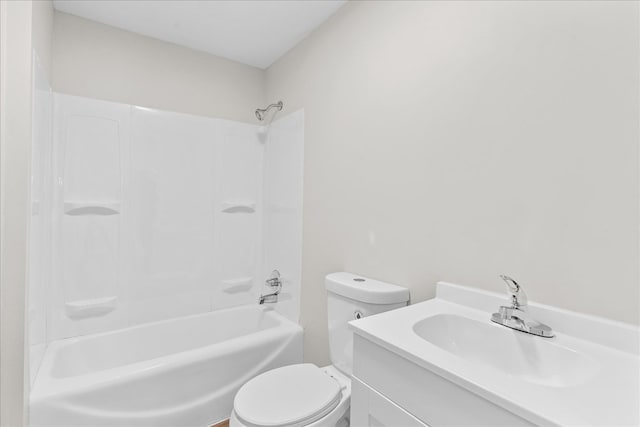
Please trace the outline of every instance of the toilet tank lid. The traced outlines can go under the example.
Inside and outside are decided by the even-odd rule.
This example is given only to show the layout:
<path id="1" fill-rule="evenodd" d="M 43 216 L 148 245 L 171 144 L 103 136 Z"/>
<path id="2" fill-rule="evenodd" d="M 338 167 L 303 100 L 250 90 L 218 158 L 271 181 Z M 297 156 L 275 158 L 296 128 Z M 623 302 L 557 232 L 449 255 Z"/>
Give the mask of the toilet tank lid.
<path id="1" fill-rule="evenodd" d="M 408 302 L 410 297 L 409 290 L 403 287 L 387 283 L 346 272 L 337 272 L 326 275 L 326 288 L 329 292 L 349 298 L 358 301 L 374 304 L 390 304 Z"/>

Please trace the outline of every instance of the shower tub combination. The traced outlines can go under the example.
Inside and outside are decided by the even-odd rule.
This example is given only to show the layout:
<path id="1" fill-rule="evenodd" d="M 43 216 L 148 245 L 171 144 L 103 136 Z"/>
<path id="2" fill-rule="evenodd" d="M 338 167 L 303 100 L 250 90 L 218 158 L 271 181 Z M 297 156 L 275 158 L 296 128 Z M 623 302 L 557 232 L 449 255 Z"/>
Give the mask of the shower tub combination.
<path id="1" fill-rule="evenodd" d="M 232 410 L 234 394 L 246 381 L 264 371 L 302 361 L 302 328 L 273 310 L 262 306 L 244 306 L 137 326 L 115 331 L 56 341 L 49 345 L 31 393 L 30 422 L 31 426 L 106 426 L 201 427 L 211 425 L 228 418 Z"/>

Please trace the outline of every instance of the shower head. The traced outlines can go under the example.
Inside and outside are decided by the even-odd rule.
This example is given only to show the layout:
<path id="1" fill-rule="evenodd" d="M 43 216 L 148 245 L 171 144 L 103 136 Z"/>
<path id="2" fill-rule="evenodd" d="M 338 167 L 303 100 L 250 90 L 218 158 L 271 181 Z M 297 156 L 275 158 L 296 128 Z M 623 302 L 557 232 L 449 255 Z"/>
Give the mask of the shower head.
<path id="1" fill-rule="evenodd" d="M 257 118 L 259 121 L 263 121 L 266 117 L 266 113 L 273 108 L 277 108 L 279 112 L 283 107 L 283 102 L 281 101 L 276 102 L 278 103 L 271 104 L 264 109 L 257 109 L 255 110 L 255 114 Z"/>

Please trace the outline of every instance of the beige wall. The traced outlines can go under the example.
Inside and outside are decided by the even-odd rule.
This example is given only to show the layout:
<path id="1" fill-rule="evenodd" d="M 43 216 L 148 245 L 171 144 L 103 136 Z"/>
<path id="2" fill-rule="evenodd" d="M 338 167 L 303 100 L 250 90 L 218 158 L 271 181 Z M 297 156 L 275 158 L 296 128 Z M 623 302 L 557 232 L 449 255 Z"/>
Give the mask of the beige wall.
<path id="1" fill-rule="evenodd" d="M 328 362 L 324 276 L 331 271 L 346 270 L 410 287 L 413 302 L 433 297 L 436 281 L 443 280 L 503 292 L 499 273 L 511 274 L 521 282 L 532 300 L 633 323 L 639 323 L 638 176 L 638 2 L 350 2 L 349 3 L 320 28 L 267 70 L 267 99 L 284 99 L 286 111 L 305 107 L 305 156 L 303 280 L 301 321 L 305 329 L 306 360 L 322 364 Z"/>
<path id="2" fill-rule="evenodd" d="M 53 55 L 53 90 L 64 93 L 186 113 L 250 122 L 255 122 L 254 110 L 264 104 L 264 74 L 262 70 L 218 57 L 60 12 L 55 12 Z"/>
<path id="3" fill-rule="evenodd" d="M 43 70 L 48 75 L 49 83 L 51 82 L 52 60 L 52 37 L 54 21 L 54 12 L 52 0 L 35 0 L 32 2 L 33 6 L 32 26 L 33 24 L 33 38 L 32 42 Z"/>
<path id="4" fill-rule="evenodd" d="M 1 1 L 0 8 L 0 189 L 1 230 L 0 237 L 0 426 L 23 426 L 26 414 L 25 407 L 29 390 L 28 383 L 28 363 L 25 354 L 26 337 L 25 312 L 27 293 L 27 260 L 30 206 L 30 185 L 32 101 L 32 49 L 35 49 L 45 69 L 50 69 L 50 50 L 53 10 L 51 1 Z"/>

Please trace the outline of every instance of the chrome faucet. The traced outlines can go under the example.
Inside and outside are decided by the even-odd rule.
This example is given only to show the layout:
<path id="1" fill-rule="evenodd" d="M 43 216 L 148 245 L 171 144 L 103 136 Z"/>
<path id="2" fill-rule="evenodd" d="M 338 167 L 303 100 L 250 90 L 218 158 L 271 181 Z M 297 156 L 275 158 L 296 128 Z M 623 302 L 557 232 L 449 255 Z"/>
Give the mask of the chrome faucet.
<path id="1" fill-rule="evenodd" d="M 528 303 L 528 299 L 524 291 L 516 281 L 510 277 L 505 275 L 498 276 L 506 283 L 507 287 L 507 291 L 510 297 L 511 303 L 514 308 L 522 309 L 522 311 L 526 311 L 526 308 Z"/>
<path id="2" fill-rule="evenodd" d="M 498 313 L 493 313 L 491 317 L 491 321 L 518 331 L 524 332 L 538 336 L 550 338 L 554 336 L 552 329 L 548 326 L 537 321 L 531 318 L 528 313 L 528 299 L 522 287 L 511 277 L 504 275 L 499 276 L 506 284 L 511 306 L 501 306 Z"/>
<path id="3" fill-rule="evenodd" d="M 276 303 L 278 300 L 278 296 L 281 291 L 282 287 L 282 282 L 280 274 L 278 270 L 273 270 L 270 278 L 265 281 L 266 285 L 276 289 L 275 291 L 269 294 L 264 295 L 260 295 L 259 300 L 259 304 L 270 303 Z"/>

